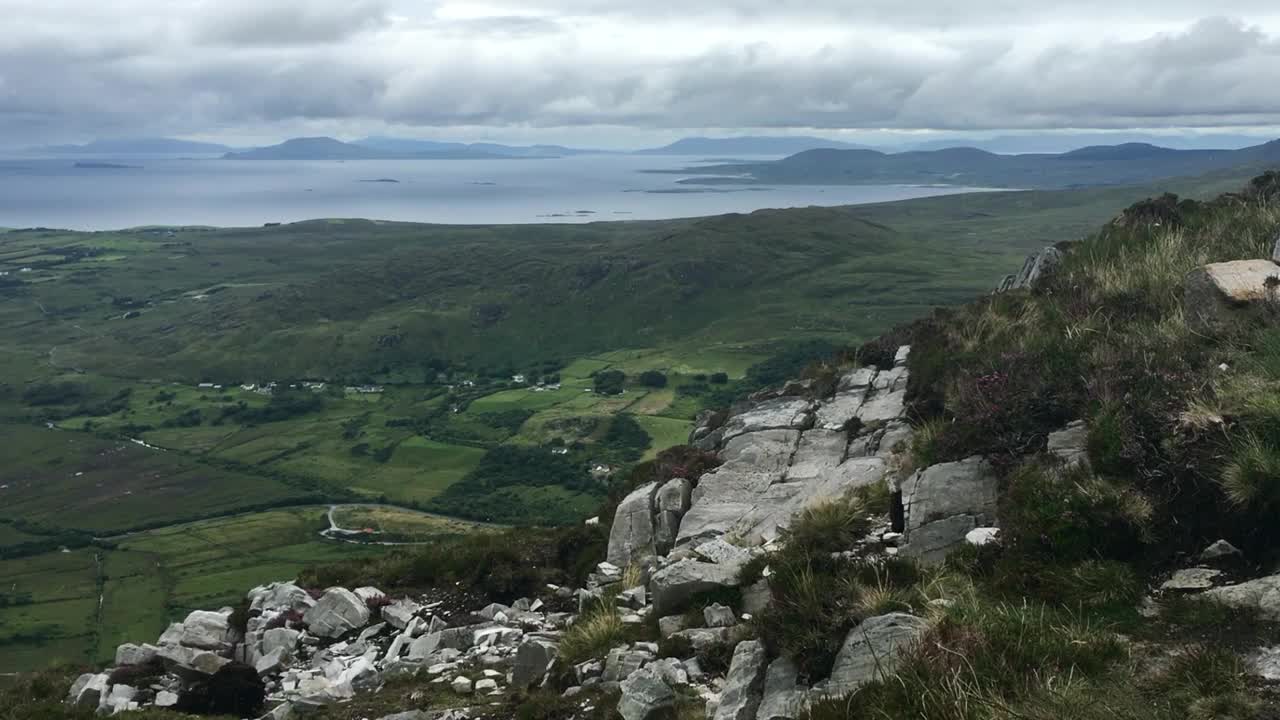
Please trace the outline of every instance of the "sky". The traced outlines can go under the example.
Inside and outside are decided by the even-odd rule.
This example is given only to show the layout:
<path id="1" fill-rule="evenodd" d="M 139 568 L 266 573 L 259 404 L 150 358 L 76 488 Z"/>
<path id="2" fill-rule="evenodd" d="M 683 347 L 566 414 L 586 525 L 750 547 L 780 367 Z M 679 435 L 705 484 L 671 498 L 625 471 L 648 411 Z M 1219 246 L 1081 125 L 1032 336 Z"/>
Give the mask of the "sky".
<path id="1" fill-rule="evenodd" d="M 13 146 L 119 137 L 171 136 L 254 145 L 307 134 L 352 139 L 373 134 L 476 141 L 549 142 L 598 147 L 631 147 L 662 143 L 684 135 L 809 134 L 852 140 L 1012 132 L 1145 128 L 1280 135 L 1280 3 L 1270 0 L 909 0 L 484 0 L 0 0 L 0 144 Z"/>

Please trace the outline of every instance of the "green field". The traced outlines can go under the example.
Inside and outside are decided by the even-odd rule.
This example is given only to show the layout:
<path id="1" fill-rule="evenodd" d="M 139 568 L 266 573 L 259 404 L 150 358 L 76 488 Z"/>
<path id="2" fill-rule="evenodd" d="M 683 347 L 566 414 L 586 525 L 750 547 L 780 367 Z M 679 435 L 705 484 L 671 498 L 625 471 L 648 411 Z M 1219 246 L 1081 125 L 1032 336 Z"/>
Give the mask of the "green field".
<path id="1" fill-rule="evenodd" d="M 190 610 L 234 605 L 250 587 L 269 581 L 292 578 L 305 565 L 383 552 L 378 548 L 325 540 L 316 534 L 325 527 L 324 508 L 312 507 L 256 513 L 244 516 L 179 525 L 120 538 L 113 549 L 92 548 L 0 561 L 0 585 L 7 594 L 23 596 L 20 604 L 0 609 L 0 672 L 51 665 L 57 661 L 88 662 L 109 659 L 118 643 L 153 641 L 170 621 L 184 617 Z"/>

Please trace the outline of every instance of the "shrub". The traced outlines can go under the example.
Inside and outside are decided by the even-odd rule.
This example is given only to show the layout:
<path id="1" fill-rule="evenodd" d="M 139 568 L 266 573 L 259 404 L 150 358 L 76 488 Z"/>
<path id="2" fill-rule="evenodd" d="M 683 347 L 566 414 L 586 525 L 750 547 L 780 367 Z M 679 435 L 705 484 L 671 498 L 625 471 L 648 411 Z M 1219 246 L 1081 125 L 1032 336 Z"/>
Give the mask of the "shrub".
<path id="1" fill-rule="evenodd" d="M 1264 510 L 1280 506 L 1280 450 L 1263 441 L 1256 435 L 1249 433 L 1236 444 L 1231 459 L 1222 472 L 1221 484 L 1228 498 L 1237 506 L 1258 510 Z"/>
<path id="2" fill-rule="evenodd" d="M 231 715 L 237 717 L 255 717 L 260 714 L 265 700 L 265 685 L 253 667 L 239 662 L 231 662 L 221 668 L 209 679 L 194 684 L 180 696 L 178 709 L 185 712 L 207 715 Z"/>
<path id="3" fill-rule="evenodd" d="M 612 648 L 625 642 L 626 630 L 616 609 L 602 602 L 579 616 L 576 622 L 567 629 L 561 639 L 559 653 L 560 660 L 569 666 L 605 654 Z"/>
<path id="4" fill-rule="evenodd" d="M 711 374 L 709 377 L 709 382 L 713 384 L 723 385 L 729 383 L 729 377 L 727 373 L 723 372 L 717 372 Z"/>

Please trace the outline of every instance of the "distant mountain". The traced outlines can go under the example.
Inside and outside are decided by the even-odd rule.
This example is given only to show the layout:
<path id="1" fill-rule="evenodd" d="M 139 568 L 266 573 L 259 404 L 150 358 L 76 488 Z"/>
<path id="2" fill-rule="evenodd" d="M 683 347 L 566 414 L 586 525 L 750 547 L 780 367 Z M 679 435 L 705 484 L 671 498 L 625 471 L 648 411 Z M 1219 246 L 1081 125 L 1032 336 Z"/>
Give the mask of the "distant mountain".
<path id="1" fill-rule="evenodd" d="M 383 159 L 451 159 L 552 158 L 570 154 L 589 152 L 556 146 L 539 146 L 519 147 L 482 143 L 472 144 L 380 137 L 373 137 L 350 143 L 327 137 L 293 138 L 277 145 L 240 152 L 226 153 L 225 158 L 240 160 L 360 160 Z"/>
<path id="2" fill-rule="evenodd" d="M 136 139 L 98 140 L 82 145 L 59 145 L 31 148 L 31 152 L 66 154 L 105 154 L 128 155 L 173 154 L 216 154 L 225 153 L 233 149 L 225 145 L 166 138 L 142 138 Z"/>
<path id="3" fill-rule="evenodd" d="M 795 136 L 761 136 L 749 137 L 709 138 L 703 137 L 685 138 L 663 147 L 635 151 L 634 154 L 647 155 L 789 155 L 809 150 L 823 148 L 846 149 L 867 149 L 865 146 L 813 137 Z"/>
<path id="4" fill-rule="evenodd" d="M 443 143 L 429 143 L 425 145 L 412 147 L 401 145 L 384 149 L 353 143 L 348 143 L 326 137 L 293 138 L 277 145 L 240 152 L 227 153 L 224 158 L 239 160 L 362 160 L 385 159 L 495 159 L 503 156 L 472 149 L 466 146 L 455 148 Z"/>
<path id="5" fill-rule="evenodd" d="M 467 153 L 491 156 L 533 158 L 545 158 L 584 154 L 600 153 L 605 151 L 575 148 L 555 145 L 514 146 L 494 143 L 471 143 L 447 142 L 387 137 L 371 137 L 360 140 L 356 140 L 353 144 L 378 150 L 411 155 L 425 153 Z"/>
<path id="6" fill-rule="evenodd" d="M 874 184 L 893 183 L 958 185 L 984 187 L 1042 189 L 1137 184 L 1165 178 L 1196 176 L 1227 169 L 1257 169 L 1280 163 L 1280 140 L 1237 150 L 1179 150 L 1139 143 L 1088 147 L 1061 154 L 1000 155 L 976 148 L 957 148 L 889 154 L 877 151 L 824 149 L 806 151 L 774 162 L 733 164 L 685 169 L 680 172 L 722 177 L 703 177 L 682 181 L 688 184 Z"/>
<path id="7" fill-rule="evenodd" d="M 1216 149 L 1238 149 L 1258 145 L 1259 139 L 1255 136 L 1224 134 L 1202 135 L 1157 135 L 1146 133 L 1116 132 L 1098 133 L 1044 134 L 1009 136 L 1002 136 L 977 140 L 972 139 L 958 140 L 954 138 L 904 145 L 899 150 L 931 151 L 964 145 L 1002 154 L 1063 153 L 1086 147 L 1131 144 L 1146 144 L 1171 149 L 1191 150 Z"/>

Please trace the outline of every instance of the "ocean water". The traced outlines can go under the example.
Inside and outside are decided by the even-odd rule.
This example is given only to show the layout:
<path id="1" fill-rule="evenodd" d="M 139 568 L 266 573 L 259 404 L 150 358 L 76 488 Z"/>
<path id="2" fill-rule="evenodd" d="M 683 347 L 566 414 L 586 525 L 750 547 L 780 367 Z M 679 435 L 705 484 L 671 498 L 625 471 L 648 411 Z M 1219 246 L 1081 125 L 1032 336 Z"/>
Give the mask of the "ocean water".
<path id="1" fill-rule="evenodd" d="M 601 155 L 535 160 L 232 161 L 219 159 L 127 158 L 0 158 L 0 228 L 50 227 L 81 230 L 104 230 L 153 225 L 259 226 L 265 223 L 341 217 L 456 224 L 570 222 L 691 217 L 774 208 L 872 203 L 964 192 L 964 188 L 901 186 L 704 186 L 676 184 L 690 175 L 647 173 L 643 170 L 671 170 L 699 165 L 705 158 Z M 78 161 L 131 166 L 126 168 L 76 167 Z"/>

